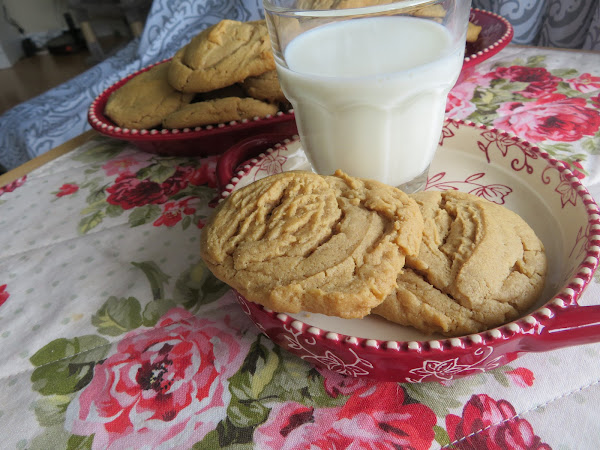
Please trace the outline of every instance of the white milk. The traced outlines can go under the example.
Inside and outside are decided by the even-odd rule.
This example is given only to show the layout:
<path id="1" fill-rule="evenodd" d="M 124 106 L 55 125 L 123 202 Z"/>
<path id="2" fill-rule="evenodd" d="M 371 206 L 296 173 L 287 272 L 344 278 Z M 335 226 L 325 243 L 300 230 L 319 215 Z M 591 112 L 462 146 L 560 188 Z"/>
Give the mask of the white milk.
<path id="1" fill-rule="evenodd" d="M 461 69 L 464 55 L 464 41 L 452 47 L 452 37 L 444 27 L 430 20 L 407 17 L 377 17 L 348 20 L 315 28 L 294 38 L 285 50 L 284 56 L 287 67 L 278 62 L 277 69 L 283 91 L 294 107 L 301 140 L 311 163 L 318 173 L 331 174 L 338 168 L 353 176 L 375 179 L 397 187 L 411 180 L 427 170 L 437 148 L 443 123 L 447 93 L 455 83 Z"/>

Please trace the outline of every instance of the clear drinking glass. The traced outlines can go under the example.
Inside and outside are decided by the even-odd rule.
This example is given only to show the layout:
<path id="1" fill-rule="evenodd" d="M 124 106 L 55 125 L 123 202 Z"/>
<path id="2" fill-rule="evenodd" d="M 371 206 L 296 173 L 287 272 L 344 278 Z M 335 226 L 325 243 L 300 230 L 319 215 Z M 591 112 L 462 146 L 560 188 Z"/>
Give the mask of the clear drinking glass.
<path id="1" fill-rule="evenodd" d="M 426 182 L 428 170 L 438 145 L 444 117 L 447 94 L 457 80 L 462 66 L 471 0 L 263 0 L 265 13 L 282 90 L 293 106 L 303 149 L 316 173 L 330 175 L 338 168 L 352 176 L 375 179 L 410 193 L 420 190 Z"/>

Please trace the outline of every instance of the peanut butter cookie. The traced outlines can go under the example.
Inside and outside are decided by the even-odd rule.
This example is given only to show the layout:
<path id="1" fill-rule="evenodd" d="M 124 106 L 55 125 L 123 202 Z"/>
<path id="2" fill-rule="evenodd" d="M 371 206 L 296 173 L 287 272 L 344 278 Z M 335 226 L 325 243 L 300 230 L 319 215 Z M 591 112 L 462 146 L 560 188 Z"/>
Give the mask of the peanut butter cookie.
<path id="1" fill-rule="evenodd" d="M 165 128 L 180 128 L 201 126 L 211 124 L 215 124 L 224 123 L 257 117 L 264 117 L 275 114 L 278 110 L 278 106 L 250 98 L 227 97 L 193 103 L 189 104 L 174 112 L 166 116 L 162 123 Z"/>
<path id="2" fill-rule="evenodd" d="M 456 191 L 422 192 L 410 196 L 419 204 L 425 224 L 423 241 L 418 256 L 408 258 L 404 271 L 398 278 L 398 289 L 372 312 L 400 324 L 413 326 L 426 333 L 439 333 L 449 336 L 468 334 L 495 327 L 515 319 L 527 311 L 539 297 L 544 286 L 547 264 L 544 246 L 535 233 L 520 216 L 506 208 L 476 196 Z"/>
<path id="3" fill-rule="evenodd" d="M 416 202 L 398 189 L 373 181 L 353 178 L 337 170 L 335 176 L 322 176 L 308 172 L 286 172 L 261 179 L 235 192 L 221 204 L 202 232 L 200 253 L 208 267 L 218 278 L 227 283 L 248 299 L 279 312 L 305 311 L 350 318 L 364 317 L 396 288 L 396 279 L 405 263 L 405 255 L 417 255 L 423 232 L 423 220 Z"/>
<path id="4" fill-rule="evenodd" d="M 169 61 L 157 65 L 131 79 L 110 95 L 105 108 L 105 114 L 118 125 L 125 128 L 140 129 L 152 128 L 161 125 L 163 118 L 172 112 L 191 102 L 193 94 L 185 94 L 176 90 L 168 83 L 167 78 L 169 67 Z"/>
<path id="5" fill-rule="evenodd" d="M 243 22 L 231 20 L 224 20 L 201 32 L 175 54 L 172 60 L 169 73 L 169 81 L 174 88 L 183 92 L 201 93 L 225 87 L 242 81 L 248 77 L 260 75 L 265 72 L 276 69 L 265 21 Z"/>
<path id="6" fill-rule="evenodd" d="M 276 70 L 272 70 L 255 77 L 249 77 L 241 83 L 241 85 L 247 95 L 253 98 L 266 101 L 270 103 L 287 103 L 288 101 L 283 93 L 281 89 Z"/>

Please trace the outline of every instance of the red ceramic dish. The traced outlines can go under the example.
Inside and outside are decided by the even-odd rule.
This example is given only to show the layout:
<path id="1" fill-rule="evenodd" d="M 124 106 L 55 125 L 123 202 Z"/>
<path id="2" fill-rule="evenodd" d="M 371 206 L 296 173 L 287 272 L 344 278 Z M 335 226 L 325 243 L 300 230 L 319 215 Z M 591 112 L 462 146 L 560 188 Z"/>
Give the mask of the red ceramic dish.
<path id="1" fill-rule="evenodd" d="M 475 42 L 466 44 L 465 55 L 463 69 L 476 65 L 496 54 L 510 43 L 514 34 L 514 30 L 511 24 L 503 17 L 494 13 L 477 9 L 472 9 L 469 21 L 482 27 L 478 38 Z"/>
<path id="2" fill-rule="evenodd" d="M 260 329 L 274 342 L 307 361 L 342 374 L 402 382 L 443 381 L 479 373 L 507 364 L 526 352 L 541 352 L 568 346 L 600 341 L 600 302 L 587 298 L 582 301 L 582 293 L 591 280 L 600 256 L 600 213 L 594 200 L 578 179 L 565 165 L 534 146 L 514 136 L 489 127 L 449 120 L 445 123 L 442 141 L 431 168 L 426 190 L 456 189 L 477 194 L 516 211 L 532 226 L 545 245 L 550 263 L 545 290 L 535 307 L 520 319 L 481 333 L 453 338 L 423 335 L 415 330 L 371 316 L 358 320 L 348 320 L 308 313 L 288 314 L 271 311 L 236 294 L 244 310 Z M 265 148 L 267 137 L 262 136 L 252 158 L 252 141 L 248 140 L 227 150 L 219 164 L 223 200 L 233 191 L 259 178 L 285 170 L 305 169 L 309 167 L 298 140 L 294 139 Z"/>
<path id="3" fill-rule="evenodd" d="M 106 136 L 131 142 L 140 149 L 147 152 L 175 156 L 202 156 L 222 153 L 228 148 L 242 139 L 257 134 L 266 132 L 279 135 L 281 139 L 297 132 L 293 111 L 279 112 L 274 116 L 270 116 L 237 122 L 237 121 L 193 128 L 175 129 L 131 129 L 119 127 L 104 114 L 105 105 L 110 94 L 134 77 L 150 69 L 154 64 L 144 68 L 124 78 L 102 92 L 93 102 L 88 111 L 88 121 L 95 130 Z M 167 59 L 157 64 L 166 63 Z"/>

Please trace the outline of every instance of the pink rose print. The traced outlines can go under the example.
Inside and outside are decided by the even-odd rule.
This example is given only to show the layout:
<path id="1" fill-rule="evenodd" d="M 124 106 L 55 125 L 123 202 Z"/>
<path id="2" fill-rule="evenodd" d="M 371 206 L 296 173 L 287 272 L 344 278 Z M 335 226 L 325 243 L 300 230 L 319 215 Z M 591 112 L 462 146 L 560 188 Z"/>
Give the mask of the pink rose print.
<path id="1" fill-rule="evenodd" d="M 106 201 L 111 204 L 120 206 L 126 210 L 131 209 L 137 206 L 142 206 L 148 204 L 161 204 L 167 201 L 168 198 L 163 191 L 162 186 L 153 181 L 137 179 L 134 175 L 128 173 L 124 173 L 117 178 L 114 184 L 106 189 L 109 194 Z"/>
<path id="2" fill-rule="evenodd" d="M 192 215 L 196 212 L 196 208 L 189 206 L 189 203 L 193 198 L 188 198 L 179 201 L 169 202 L 165 203 L 162 215 L 154 221 L 153 226 L 159 226 L 164 225 L 168 227 L 174 226 L 182 220 L 183 215 Z"/>
<path id="3" fill-rule="evenodd" d="M 588 93 L 600 89 L 600 77 L 594 76 L 588 73 L 584 73 L 577 77 L 572 79 L 564 80 L 569 84 L 571 88 L 583 93 Z"/>
<path id="4" fill-rule="evenodd" d="M 506 373 L 509 378 L 516 386 L 525 388 L 526 387 L 531 387 L 533 384 L 535 379 L 534 375 L 532 371 L 523 367 L 519 367 Z"/>
<path id="5" fill-rule="evenodd" d="M 58 189 L 60 190 L 56 193 L 56 197 L 62 197 L 67 195 L 71 195 L 78 191 L 79 187 L 78 185 L 74 184 L 66 183 L 68 184 L 64 184 Z"/>
<path id="6" fill-rule="evenodd" d="M 130 332 L 117 345 L 117 352 L 95 366 L 92 382 L 69 404 L 66 425 L 71 433 L 82 436 L 94 435 L 93 448 L 134 448 L 143 434 L 143 441 L 162 448 L 190 448 L 226 417 L 226 410 L 230 397 L 227 380 L 240 368 L 247 350 L 241 347 L 234 335 L 239 331 L 231 327 L 229 317 L 220 322 L 199 318 L 180 308 L 169 310 L 154 329 Z"/>
<path id="7" fill-rule="evenodd" d="M 317 367 L 317 370 L 320 372 L 324 379 L 324 387 L 329 396 L 335 398 L 341 395 L 348 395 L 362 392 L 369 388 L 372 384 L 363 377 L 357 377 L 347 376 Z"/>
<path id="8" fill-rule="evenodd" d="M 489 88 L 492 78 L 488 73 L 482 74 L 474 72 L 469 74 L 453 87 L 448 96 L 445 113 L 448 118 L 455 119 L 465 119 L 476 110 L 476 106 L 472 102 L 476 89 L 482 89 Z"/>
<path id="9" fill-rule="evenodd" d="M 187 167 L 178 167 L 173 175 L 163 182 L 161 186 L 165 195 L 169 197 L 175 195 L 180 191 L 188 186 L 189 182 L 187 178 L 189 171 L 194 169 Z"/>
<path id="10" fill-rule="evenodd" d="M 5 283 L 4 285 L 0 285 L 0 306 L 2 306 L 6 301 L 9 297 L 10 295 L 6 290 L 7 286 Z"/>
<path id="11" fill-rule="evenodd" d="M 494 121 L 494 126 L 498 128 L 513 132 L 520 137 L 535 142 L 547 140 L 570 142 L 576 141 L 585 136 L 593 136 L 600 127 L 600 112 L 586 107 L 586 100 L 582 98 L 569 98 L 561 94 L 552 94 L 528 103 L 514 102 L 504 103 L 498 110 L 500 117 Z"/>
<path id="12" fill-rule="evenodd" d="M 305 406 L 295 402 L 289 402 L 276 405 L 272 410 L 267 421 L 256 429 L 254 437 L 257 448 L 266 449 L 283 449 L 294 450 L 314 448 L 340 449 L 344 448 L 379 449 L 411 448 L 418 449 L 430 448 L 434 438 L 434 426 L 437 420 L 435 414 L 425 405 L 417 403 L 405 404 L 404 390 L 396 383 L 378 383 L 367 391 L 350 397 L 344 406 L 318 409 Z"/>
<path id="13" fill-rule="evenodd" d="M 524 82 L 529 83 L 528 87 L 518 93 L 527 98 L 536 98 L 553 93 L 561 80 L 561 78 L 554 76 L 544 68 L 535 68 L 519 66 L 512 66 L 510 67 L 501 67 L 497 68 L 493 75 L 500 78 L 506 79 L 513 82 Z"/>
<path id="14" fill-rule="evenodd" d="M 505 400 L 496 401 L 484 394 L 472 396 L 463 409 L 462 418 L 452 414 L 446 416 L 446 427 L 451 443 L 451 447 L 457 449 L 470 449 L 505 450 L 519 449 L 538 450 L 551 450 L 550 446 L 541 442 L 541 438 L 537 436 L 529 422 L 516 416 L 516 412 L 513 406 Z"/>
<path id="15" fill-rule="evenodd" d="M 119 174 L 127 173 L 132 174 L 151 164 L 152 155 L 147 153 L 140 152 L 138 153 L 134 153 L 119 157 L 111 160 L 102 166 L 105 172 L 106 176 L 121 175 Z"/>
<path id="16" fill-rule="evenodd" d="M 475 83 L 465 82 L 457 85 L 449 92 L 446 105 L 446 117 L 453 119 L 464 119 L 474 112 L 476 110 L 476 106 L 471 102 L 475 89 L 479 86 Z"/>
<path id="17" fill-rule="evenodd" d="M 24 176 L 4 186 L 0 187 L 0 196 L 6 193 L 12 192 L 17 188 L 21 186 L 25 183 L 27 177 L 25 174 Z"/>

